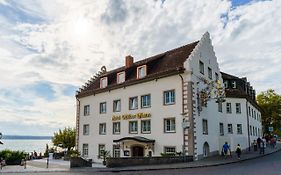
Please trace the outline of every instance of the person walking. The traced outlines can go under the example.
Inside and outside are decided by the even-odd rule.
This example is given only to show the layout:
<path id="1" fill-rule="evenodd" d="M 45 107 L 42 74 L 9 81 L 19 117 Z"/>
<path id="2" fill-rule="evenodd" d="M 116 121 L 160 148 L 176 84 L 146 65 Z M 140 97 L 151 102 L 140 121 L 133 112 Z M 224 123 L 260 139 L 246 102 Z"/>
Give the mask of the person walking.
<path id="1" fill-rule="evenodd" d="M 257 142 L 258 147 L 259 149 L 262 141 L 262 139 L 260 137 L 258 137 Z"/>
<path id="2" fill-rule="evenodd" d="M 228 151 L 231 151 L 230 150 L 229 146 L 227 142 L 226 141 L 222 148 L 224 156 L 226 157 L 228 153 Z M 231 154 L 232 153 L 230 153 L 230 154 Z"/>
<path id="3" fill-rule="evenodd" d="M 239 160 L 241 156 L 241 151 L 242 153 L 241 148 L 239 143 L 236 148 L 236 153 Z"/>
<path id="4" fill-rule="evenodd" d="M 265 150 L 265 142 L 262 140 L 260 144 L 260 154 L 264 154 Z"/>

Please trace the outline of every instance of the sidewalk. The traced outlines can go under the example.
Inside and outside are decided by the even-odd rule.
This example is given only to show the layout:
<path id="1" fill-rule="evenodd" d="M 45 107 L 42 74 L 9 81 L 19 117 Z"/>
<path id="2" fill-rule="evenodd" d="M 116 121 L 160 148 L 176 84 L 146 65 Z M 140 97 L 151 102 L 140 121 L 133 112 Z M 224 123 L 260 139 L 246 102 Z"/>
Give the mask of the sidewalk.
<path id="1" fill-rule="evenodd" d="M 110 172 L 129 171 L 138 171 L 153 170 L 178 169 L 195 168 L 206 167 L 223 165 L 241 162 L 244 161 L 254 159 L 268 155 L 269 155 L 281 150 L 281 144 L 277 144 L 276 148 L 272 148 L 268 146 L 265 150 L 265 154 L 259 154 L 259 150 L 254 152 L 252 148 L 250 152 L 243 153 L 241 156 L 241 159 L 237 159 L 237 156 L 235 155 L 226 158 L 222 156 L 214 156 L 210 157 L 197 161 L 185 163 L 166 164 L 160 165 L 154 165 L 136 166 L 113 168 L 95 169 L 95 171 L 100 171 L 105 172 L 112 171 Z"/>
<path id="2" fill-rule="evenodd" d="M 236 154 L 231 157 L 216 156 L 210 157 L 197 161 L 185 163 L 166 164 L 156 165 L 132 166 L 128 167 L 112 168 L 107 168 L 101 164 L 95 163 L 93 164 L 92 168 L 76 168 L 70 169 L 69 161 L 57 160 L 50 160 L 49 164 L 49 168 L 46 168 L 47 163 L 47 159 L 28 161 L 26 169 L 22 166 L 4 166 L 0 173 L 12 173 L 35 172 L 66 172 L 73 171 L 80 172 L 78 171 L 89 172 L 110 172 L 133 171 L 157 170 L 174 169 L 198 168 L 202 167 L 217 166 L 222 165 L 240 162 L 265 156 L 276 152 L 281 150 L 281 144 L 277 144 L 276 148 L 267 147 L 265 150 L 265 154 L 261 155 L 258 151 L 254 152 L 253 149 L 249 152 L 244 153 L 241 155 L 241 159 L 237 159 Z"/>

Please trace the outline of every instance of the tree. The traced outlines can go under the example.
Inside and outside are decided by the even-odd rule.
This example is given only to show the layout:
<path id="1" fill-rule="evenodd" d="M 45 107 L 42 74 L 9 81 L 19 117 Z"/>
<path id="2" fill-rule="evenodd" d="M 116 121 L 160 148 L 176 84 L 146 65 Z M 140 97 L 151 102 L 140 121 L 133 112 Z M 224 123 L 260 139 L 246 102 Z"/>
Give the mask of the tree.
<path id="1" fill-rule="evenodd" d="M 280 133 L 281 125 L 281 95 L 280 95 L 273 90 L 271 89 L 268 90 L 260 93 L 257 97 L 257 102 L 262 109 L 263 109 L 262 117 L 262 121 L 264 128 L 264 132 L 269 134 L 268 127 L 271 126 L 274 128 L 274 132 L 272 133 L 276 134 Z"/>
<path id="2" fill-rule="evenodd" d="M 76 132 L 75 128 L 67 127 L 66 126 L 63 130 L 59 129 L 59 131 L 54 133 L 54 137 L 52 139 L 53 144 L 56 146 L 62 147 L 63 148 L 67 148 L 68 152 L 69 151 L 75 146 L 75 140 Z"/>

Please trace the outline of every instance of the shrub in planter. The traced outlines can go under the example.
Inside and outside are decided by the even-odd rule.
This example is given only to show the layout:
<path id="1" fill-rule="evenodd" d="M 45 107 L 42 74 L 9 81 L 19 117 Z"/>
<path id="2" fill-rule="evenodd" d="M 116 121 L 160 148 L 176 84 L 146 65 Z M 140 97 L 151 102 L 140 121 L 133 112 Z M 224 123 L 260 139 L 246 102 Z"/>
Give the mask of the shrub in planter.
<path id="1" fill-rule="evenodd" d="M 18 151 L 6 150 L 2 150 L 4 151 L 0 151 L 0 157 L 5 160 L 7 165 L 19 165 L 21 164 L 21 160 L 25 158 L 25 153 L 22 151 Z"/>

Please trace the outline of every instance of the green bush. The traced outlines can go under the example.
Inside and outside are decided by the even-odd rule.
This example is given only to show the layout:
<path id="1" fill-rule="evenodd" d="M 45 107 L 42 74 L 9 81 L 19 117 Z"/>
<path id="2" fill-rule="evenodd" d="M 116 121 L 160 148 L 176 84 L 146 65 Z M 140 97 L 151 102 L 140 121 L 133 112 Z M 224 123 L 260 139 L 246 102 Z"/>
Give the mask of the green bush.
<path id="1" fill-rule="evenodd" d="M 6 150 L 2 150 L 4 151 L 0 151 L 0 158 L 4 159 L 5 160 L 7 165 L 18 165 L 22 162 L 20 161 L 25 158 L 25 153 L 22 151 L 18 151 Z"/>
<path id="2" fill-rule="evenodd" d="M 161 156 L 164 157 L 171 157 L 176 156 L 176 153 L 161 153 Z"/>

